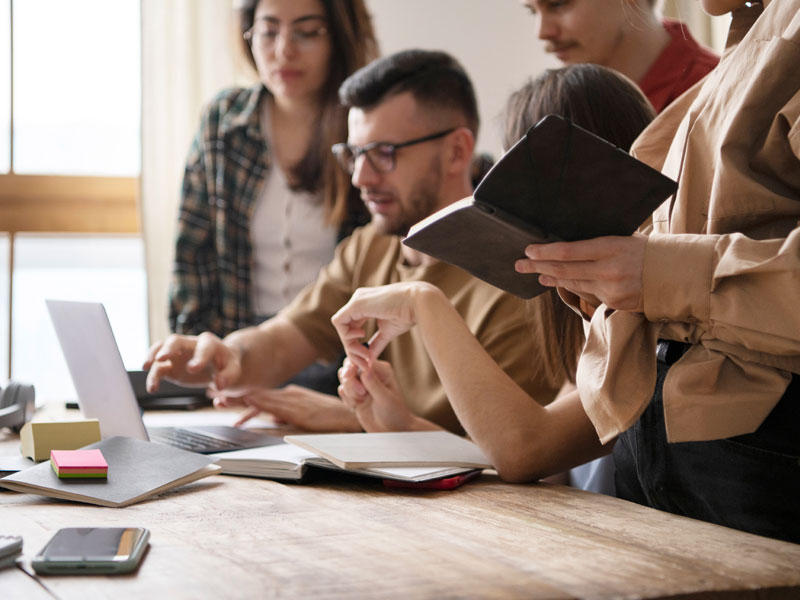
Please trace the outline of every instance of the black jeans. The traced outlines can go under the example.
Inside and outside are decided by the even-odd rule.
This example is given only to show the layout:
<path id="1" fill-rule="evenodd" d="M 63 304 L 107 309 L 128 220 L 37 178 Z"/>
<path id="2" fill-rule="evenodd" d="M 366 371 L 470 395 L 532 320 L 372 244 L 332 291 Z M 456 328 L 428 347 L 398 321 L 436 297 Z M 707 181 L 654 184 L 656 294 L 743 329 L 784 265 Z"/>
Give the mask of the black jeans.
<path id="1" fill-rule="evenodd" d="M 635 425 L 620 436 L 613 453 L 617 471 L 615 479 L 618 497 L 658 509 L 774 538 L 800 543 L 800 377 L 795 375 L 781 400 L 756 432 L 726 439 L 704 442 L 667 443 L 663 412 L 662 386 L 669 368 L 681 353 L 673 345 L 671 356 L 666 356 L 660 347 L 656 388 L 651 402 Z"/>

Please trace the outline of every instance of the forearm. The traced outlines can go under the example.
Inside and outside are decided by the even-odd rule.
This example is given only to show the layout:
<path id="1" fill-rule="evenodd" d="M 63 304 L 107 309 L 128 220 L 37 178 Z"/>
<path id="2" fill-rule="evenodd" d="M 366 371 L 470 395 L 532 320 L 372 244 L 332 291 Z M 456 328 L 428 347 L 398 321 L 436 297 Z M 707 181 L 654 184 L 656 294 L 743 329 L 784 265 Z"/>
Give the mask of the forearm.
<path id="1" fill-rule="evenodd" d="M 224 340 L 225 344 L 234 348 L 241 358 L 241 378 L 233 384 L 235 388 L 250 389 L 256 387 L 273 388 L 283 383 L 319 358 L 317 350 L 301 331 L 288 320 L 277 316 L 257 326 L 239 330 L 227 336 Z"/>
<path id="2" fill-rule="evenodd" d="M 538 404 L 523 390 L 492 360 L 442 293 L 425 287 L 412 297 L 416 322 L 421 331 L 426 348 L 436 368 L 447 395 L 458 417 L 468 434 L 487 454 L 503 478 L 512 481 L 528 481 L 562 471 L 605 453 L 583 408 L 576 392 L 565 394 L 545 408 Z"/>

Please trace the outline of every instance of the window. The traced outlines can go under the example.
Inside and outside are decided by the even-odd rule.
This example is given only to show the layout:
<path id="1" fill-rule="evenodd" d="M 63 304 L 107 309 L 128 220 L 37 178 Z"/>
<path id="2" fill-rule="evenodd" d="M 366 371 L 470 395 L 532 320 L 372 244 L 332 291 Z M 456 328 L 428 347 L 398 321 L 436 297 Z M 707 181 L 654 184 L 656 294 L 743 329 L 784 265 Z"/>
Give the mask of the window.
<path id="1" fill-rule="evenodd" d="M 0 0 L 0 233 L 0 296 L 0 383 L 7 376 L 36 384 L 38 400 L 74 394 L 42 299 L 49 297 L 103 301 L 107 307 L 127 365 L 138 367 L 147 344 L 147 329 L 143 254 L 136 207 L 141 150 L 141 24 L 139 0 Z M 48 377 L 40 376 L 45 365 Z"/>
<path id="2" fill-rule="evenodd" d="M 139 236 L 19 234 L 15 239 L 13 290 L 14 315 L 12 329 L 13 348 L 11 358 L 14 379 L 34 383 L 38 400 L 68 400 L 76 397 L 44 300 L 51 299 L 103 302 L 127 369 L 139 369 L 145 357 L 147 346 L 146 296 L 143 243 Z"/>
<path id="3" fill-rule="evenodd" d="M 11 118 L 11 95 L 10 91 L 11 73 L 11 48 L 10 9 L 10 0 L 0 0 L 0 135 L 0 173 L 8 173 L 10 169 L 10 162 L 11 134 L 10 130 Z M 9 40 L 3 44 L 2 40 Z"/>
<path id="4" fill-rule="evenodd" d="M 9 324 L 10 308 L 9 304 L 10 266 L 10 244 L 8 234 L 0 233 L 0 383 L 5 379 L 5 375 L 9 372 Z"/>
<path id="5" fill-rule="evenodd" d="M 0 223 L 4 231 L 138 232 L 135 204 L 140 166 L 140 36 L 139 0 L 75 0 L 67 3 L 57 0 L 0 0 L 0 33 L 0 68 Z"/>
<path id="6" fill-rule="evenodd" d="M 140 107 L 139 8 L 136 0 L 82 0 L 67 2 L 60 0 L 25 0 L 13 2 L 13 171 L 18 174 L 75 175 L 137 177 L 140 169 Z"/>

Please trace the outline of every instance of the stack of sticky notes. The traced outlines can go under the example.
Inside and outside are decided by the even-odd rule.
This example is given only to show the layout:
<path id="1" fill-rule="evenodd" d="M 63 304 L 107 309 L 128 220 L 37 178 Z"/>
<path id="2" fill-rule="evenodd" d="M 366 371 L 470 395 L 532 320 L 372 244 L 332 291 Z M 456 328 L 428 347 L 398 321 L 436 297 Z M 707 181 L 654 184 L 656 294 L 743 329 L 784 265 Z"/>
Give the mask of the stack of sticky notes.
<path id="1" fill-rule="evenodd" d="M 101 451 L 96 449 L 88 450 L 51 450 L 50 462 L 54 471 L 59 478 L 107 478 L 108 466 Z"/>

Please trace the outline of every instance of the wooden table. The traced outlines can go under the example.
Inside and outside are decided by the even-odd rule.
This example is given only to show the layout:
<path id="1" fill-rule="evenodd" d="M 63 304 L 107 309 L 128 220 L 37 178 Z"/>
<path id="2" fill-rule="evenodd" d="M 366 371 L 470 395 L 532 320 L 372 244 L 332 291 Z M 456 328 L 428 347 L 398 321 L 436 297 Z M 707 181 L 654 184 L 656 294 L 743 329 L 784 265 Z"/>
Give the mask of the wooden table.
<path id="1" fill-rule="evenodd" d="M 800 598 L 800 547 L 656 511 L 608 497 L 550 484 L 509 485 L 487 472 L 481 478 L 453 491 L 427 491 L 384 488 L 376 481 L 322 474 L 308 484 L 284 484 L 266 480 L 221 476 L 205 479 L 127 508 L 113 509 L 59 501 L 6 491 L 0 492 L 0 533 L 20 534 L 24 539 L 24 558 L 16 568 L 0 570 L 0 599 L 58 598 L 71 599 L 250 598 Z M 151 530 L 151 546 L 137 574 L 119 576 L 34 576 L 29 560 L 58 528 L 70 526 L 144 526 Z M 0 432 L 0 454 L 15 452 L 16 440 Z"/>

